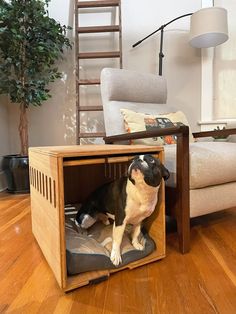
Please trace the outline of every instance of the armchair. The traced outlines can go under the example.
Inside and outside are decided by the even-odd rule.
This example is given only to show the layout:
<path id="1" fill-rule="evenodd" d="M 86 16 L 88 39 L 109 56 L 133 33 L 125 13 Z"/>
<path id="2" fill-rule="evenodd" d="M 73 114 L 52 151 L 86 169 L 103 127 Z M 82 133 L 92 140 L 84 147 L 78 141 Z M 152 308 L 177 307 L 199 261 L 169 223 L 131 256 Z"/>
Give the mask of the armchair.
<path id="1" fill-rule="evenodd" d="M 124 120 L 120 109 L 129 109 L 139 113 L 160 114 L 177 111 L 166 104 L 167 96 L 167 91 L 165 79 L 159 76 L 121 69 L 116 69 L 104 68 L 101 73 L 101 92 L 103 105 L 105 128 L 106 132 L 105 143 L 124 142 L 128 144 L 130 140 L 158 137 L 166 135 L 175 135 L 177 138 L 176 144 L 165 145 L 165 163 L 172 175 L 166 183 L 166 213 L 175 217 L 177 224 L 177 229 L 179 240 L 179 248 L 182 253 L 188 252 L 190 248 L 190 218 L 229 208 L 236 206 L 236 169 L 235 165 L 236 151 L 236 144 L 225 142 L 194 142 L 189 143 L 189 127 L 185 125 L 180 125 L 166 128 L 129 133 L 125 133 Z M 208 137 L 222 134 L 225 135 L 236 134 L 236 129 L 224 129 L 226 130 L 193 133 L 193 138 Z"/>

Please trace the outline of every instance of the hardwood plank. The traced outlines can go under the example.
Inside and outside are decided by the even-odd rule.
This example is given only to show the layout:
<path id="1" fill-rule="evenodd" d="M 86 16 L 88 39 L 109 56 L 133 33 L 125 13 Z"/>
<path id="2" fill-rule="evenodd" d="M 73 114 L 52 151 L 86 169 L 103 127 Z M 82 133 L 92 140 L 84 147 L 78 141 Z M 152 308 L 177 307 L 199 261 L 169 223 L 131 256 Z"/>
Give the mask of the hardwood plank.
<path id="1" fill-rule="evenodd" d="M 96 314 L 100 314 L 104 313 L 104 293 L 106 290 L 109 283 L 110 282 L 106 281 L 98 285 L 88 286 L 83 287 L 80 291 L 78 290 L 74 291 L 74 296 L 77 301 L 78 302 L 73 302 L 71 309 L 71 313 Z M 113 312 L 114 314 L 114 310 L 113 308 Z"/>
<path id="2" fill-rule="evenodd" d="M 218 228 L 209 228 L 199 231 L 199 233 L 204 243 L 208 248 L 214 256 L 216 260 L 221 267 L 227 277 L 231 280 L 232 284 L 236 287 L 236 263 L 231 263 L 232 259 L 236 261 L 236 247 L 234 246 L 233 248 L 226 245 L 224 238 L 221 237 L 218 232 Z"/>
<path id="3" fill-rule="evenodd" d="M 47 310 L 49 314 L 50 312 L 51 297 L 55 292 L 55 282 L 51 276 L 51 270 L 45 264 L 42 260 L 35 268 L 33 272 L 23 286 L 19 293 L 10 305 L 7 312 L 12 313 L 10 312 L 33 313 L 38 313 L 40 309 L 45 308 L 43 303 L 46 298 L 48 300 L 47 305 Z M 58 296 L 62 295 L 62 292 L 57 292 Z M 33 289 L 34 293 L 29 294 L 29 291 L 32 291 Z M 39 282 L 44 282 L 43 287 Z"/>
<path id="4" fill-rule="evenodd" d="M 25 207 L 24 210 L 20 211 L 20 213 L 13 218 L 11 219 L 7 219 L 9 220 L 5 223 L 4 223 L 2 227 L 0 227 L 0 234 L 7 230 L 9 228 L 13 225 L 15 224 L 25 216 L 28 214 L 29 214 L 29 208 Z M 11 216 L 10 214 L 9 216 Z"/>
<path id="5" fill-rule="evenodd" d="M 42 254 L 32 236 L 30 216 L 28 212 L 28 215 L 23 216 L 21 220 L 16 221 L 15 224 L 5 230 L 5 232 L 0 235 L 0 298 L 0 312 L 2 313 L 4 308 L 6 310 L 20 292 L 25 283 L 34 271 L 43 258 Z M 30 197 L 26 196 L 28 201 Z M 1 209 L 1 202 L 0 207 Z"/>
<path id="6" fill-rule="evenodd" d="M 29 220 L 24 217 L 19 221 L 15 224 L 14 229 L 12 227 L 7 229 L 4 233 L 1 234 L 0 239 L 0 243 L 1 247 L 0 250 L 1 254 L 0 275 L 2 279 L 7 273 L 8 269 L 13 265 L 16 260 L 20 258 L 22 253 L 26 251 L 28 247 L 31 248 L 32 239 L 29 235 L 29 230 L 31 230 L 31 224 Z M 11 242 L 11 250 L 9 250 L 9 242 Z M 12 254 L 14 251 L 14 259 L 12 259 Z"/>
<path id="7" fill-rule="evenodd" d="M 85 314 L 102 313 L 146 313 L 150 314 L 179 313 L 189 313 L 193 314 L 206 313 L 223 313 L 232 314 L 236 312 L 236 208 L 220 213 L 209 215 L 197 220 L 191 229 L 191 251 L 187 254 L 183 255 L 178 252 L 178 239 L 176 231 L 168 231 L 167 238 L 167 254 L 165 259 L 131 270 L 126 270 L 113 274 L 108 280 L 96 285 L 82 287 L 66 294 L 60 290 L 53 274 L 43 256 L 32 234 L 29 207 L 29 195 L 18 196 L 0 192 L 0 227 L 3 231 L 0 235 L 0 313 L 81 313 Z M 11 206 L 19 219 L 14 219 L 11 210 Z M 8 215 L 12 223 L 6 227 Z M 20 215 L 21 211 L 26 214 Z"/>
<path id="8" fill-rule="evenodd" d="M 11 220 L 15 220 L 18 214 L 21 214 L 22 208 L 21 209 L 22 206 L 25 207 L 28 205 L 29 205 L 29 199 L 27 198 L 18 197 L 13 199 L 10 202 L 6 200 L 1 200 L 2 205 L 1 206 L 2 210 L 0 213 L 0 226 L 2 225 L 0 228 L 0 231 L 2 227 L 2 231 L 3 230 L 6 229 L 6 222 L 9 226 Z"/>
<path id="9" fill-rule="evenodd" d="M 201 277 L 204 284 L 204 288 L 205 294 L 210 302 L 215 308 L 217 313 L 234 313 L 236 309 L 236 288 L 229 277 L 225 269 L 219 261 L 218 256 L 214 250 L 210 249 L 209 245 L 207 245 L 202 236 L 202 231 L 199 227 L 194 235 L 195 239 L 191 254 L 193 256 L 193 260 L 199 272 Z M 236 263 L 235 258 L 231 258 L 231 263 Z"/>

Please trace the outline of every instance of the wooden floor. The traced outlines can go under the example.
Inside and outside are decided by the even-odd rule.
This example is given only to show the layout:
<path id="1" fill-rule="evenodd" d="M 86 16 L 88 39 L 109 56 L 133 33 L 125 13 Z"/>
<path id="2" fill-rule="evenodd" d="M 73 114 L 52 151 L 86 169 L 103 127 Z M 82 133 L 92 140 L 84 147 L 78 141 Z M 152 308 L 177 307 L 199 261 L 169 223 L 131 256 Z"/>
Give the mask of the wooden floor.
<path id="1" fill-rule="evenodd" d="M 99 284 L 83 287 L 67 294 L 61 292 L 31 232 L 30 209 L 30 203 L 29 196 L 20 195 L 16 196 L 0 193 L 0 313 L 77 313 L 81 314 L 106 313 L 141 313 L 145 314 L 186 313 L 215 313 L 236 314 L 236 209 L 215 214 L 195 221 L 191 229 L 191 253 L 182 256 L 177 249 L 176 232 L 168 232 L 167 239 L 167 257 L 161 261 L 150 264 L 131 271 L 127 270 L 114 274 L 106 281 Z"/>

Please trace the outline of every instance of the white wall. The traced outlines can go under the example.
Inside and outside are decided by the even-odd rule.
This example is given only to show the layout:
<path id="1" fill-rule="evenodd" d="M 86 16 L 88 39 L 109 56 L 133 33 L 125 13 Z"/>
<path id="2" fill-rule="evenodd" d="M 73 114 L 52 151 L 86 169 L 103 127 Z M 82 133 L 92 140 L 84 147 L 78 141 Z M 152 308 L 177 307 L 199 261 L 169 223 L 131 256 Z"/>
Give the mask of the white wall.
<path id="1" fill-rule="evenodd" d="M 213 106 L 214 110 L 213 114 L 213 118 L 218 119 L 234 119 L 234 126 L 236 121 L 236 105 L 235 107 L 236 95 L 235 83 L 236 77 L 236 61 L 235 57 L 236 51 L 236 19 L 235 21 L 236 2 L 233 0 L 217 0 L 215 5 L 223 7 L 227 10 L 228 14 L 228 18 L 229 40 L 222 45 L 219 45 L 215 50 L 213 69 L 214 73 L 214 101 Z"/>
<path id="2" fill-rule="evenodd" d="M 168 0 L 164 1 L 149 0 L 145 6 L 143 1 L 126 0 L 121 2 L 123 3 L 123 14 L 122 18 L 123 24 L 123 32 L 124 66 L 125 68 L 149 72 L 158 73 L 158 60 L 160 32 L 152 36 L 135 48 L 131 48 L 133 44 L 158 28 L 162 25 L 179 16 L 184 14 L 193 12 L 201 8 L 201 0 L 193 1 L 186 0 L 176 1 L 172 1 Z M 163 51 L 165 56 L 163 60 L 163 75 L 167 78 L 168 92 L 168 103 L 185 112 L 192 127 L 192 130 L 198 130 L 197 122 L 200 116 L 200 104 L 201 88 L 200 84 L 201 66 L 201 52 L 191 47 L 188 43 L 188 34 L 190 23 L 190 17 L 185 17 L 174 22 L 165 28 L 164 36 Z"/>
<path id="3" fill-rule="evenodd" d="M 162 24 L 180 15 L 198 10 L 201 6 L 201 0 L 160 1 L 150 0 L 145 2 L 142 0 L 122 0 L 123 51 L 123 58 L 124 68 L 155 73 L 158 73 L 158 56 L 159 38 L 160 34 L 155 35 L 134 49 L 131 48 L 132 44 L 157 28 Z M 193 131 L 198 129 L 197 122 L 200 118 L 201 61 L 200 56 L 200 52 L 188 45 L 189 16 L 173 23 L 166 28 L 164 36 L 164 51 L 165 57 L 163 61 L 163 74 L 167 78 L 168 88 L 168 102 L 185 112 L 192 127 Z M 74 51 L 69 51 L 65 56 L 66 59 L 59 65 L 64 74 L 64 80 L 58 81 L 51 86 L 52 99 L 44 103 L 41 108 L 30 108 L 29 113 L 29 117 L 30 131 L 29 138 L 31 146 L 76 144 L 75 131 L 75 102 Z M 58 6 L 58 0 L 52 0 L 50 4 L 50 15 L 64 24 L 69 25 L 73 25 L 73 0 L 61 0 Z M 18 123 L 18 111 L 15 106 L 9 105 L 10 123 L 10 140 L 12 152 L 18 150 L 19 144 L 17 131 Z"/>

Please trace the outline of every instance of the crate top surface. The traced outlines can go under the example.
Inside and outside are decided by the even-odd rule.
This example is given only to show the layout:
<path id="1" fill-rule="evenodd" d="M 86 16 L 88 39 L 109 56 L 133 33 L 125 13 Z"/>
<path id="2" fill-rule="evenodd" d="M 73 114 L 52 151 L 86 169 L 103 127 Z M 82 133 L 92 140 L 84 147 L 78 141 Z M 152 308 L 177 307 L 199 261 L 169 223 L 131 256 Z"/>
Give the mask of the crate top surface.
<path id="1" fill-rule="evenodd" d="M 41 154 L 53 156 L 58 157 L 93 156 L 115 154 L 141 153 L 152 153 L 156 152 L 163 151 L 163 147 L 159 146 L 134 145 L 112 145 L 107 144 L 103 145 L 83 145 L 61 146 L 53 146 L 37 147 L 33 147 L 29 148 L 29 152 L 35 152 Z"/>

